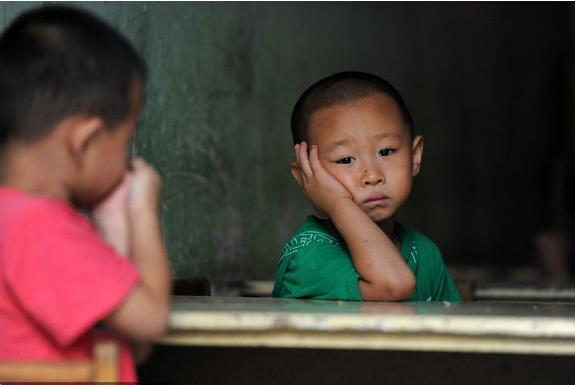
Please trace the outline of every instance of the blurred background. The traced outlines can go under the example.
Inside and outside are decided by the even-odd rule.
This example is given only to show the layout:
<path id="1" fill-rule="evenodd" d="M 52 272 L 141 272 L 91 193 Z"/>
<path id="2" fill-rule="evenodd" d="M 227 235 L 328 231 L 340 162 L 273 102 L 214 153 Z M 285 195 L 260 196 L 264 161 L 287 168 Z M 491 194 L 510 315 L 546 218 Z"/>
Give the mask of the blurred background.
<path id="1" fill-rule="evenodd" d="M 410 199 L 400 214 L 400 219 L 431 238 L 440 248 L 454 277 L 473 280 L 535 281 L 553 278 L 538 255 L 541 233 L 570 233 L 569 200 L 562 187 L 569 174 L 575 138 L 575 41 L 575 9 L 572 3 L 222 3 L 71 2 L 96 13 L 114 25 L 130 39 L 148 63 L 147 99 L 133 151 L 151 161 L 163 175 L 162 226 L 176 278 L 207 277 L 217 292 L 224 293 L 235 281 L 273 281 L 281 247 L 310 211 L 289 173 L 292 152 L 289 119 L 293 104 L 305 88 L 322 77 L 344 70 L 370 71 L 385 78 L 399 89 L 411 110 L 417 130 L 425 137 L 424 163 Z M 20 13 L 43 2 L 1 2 L 0 7 L 0 29 Z"/>

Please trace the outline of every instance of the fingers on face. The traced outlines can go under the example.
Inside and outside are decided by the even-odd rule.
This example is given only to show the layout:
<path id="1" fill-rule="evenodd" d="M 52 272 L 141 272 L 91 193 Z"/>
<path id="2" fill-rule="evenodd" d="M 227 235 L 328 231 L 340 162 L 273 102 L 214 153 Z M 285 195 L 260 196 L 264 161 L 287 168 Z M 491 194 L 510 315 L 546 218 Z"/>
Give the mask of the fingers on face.
<path id="1" fill-rule="evenodd" d="M 318 147 L 315 145 L 313 145 L 310 151 L 309 156 L 309 161 L 310 167 L 312 171 L 313 172 L 321 169 L 321 165 L 319 159 L 318 151 Z"/>
<path id="2" fill-rule="evenodd" d="M 298 164 L 300 168 L 303 173 L 303 177 L 309 176 L 313 176 L 313 171 L 310 165 L 310 162 L 308 154 L 308 144 L 304 141 L 299 145 L 298 158 Z"/>
<path id="3" fill-rule="evenodd" d="M 299 158 L 299 154 L 300 144 L 295 144 L 294 147 L 294 153 L 297 167 L 299 168 L 300 163 Z"/>

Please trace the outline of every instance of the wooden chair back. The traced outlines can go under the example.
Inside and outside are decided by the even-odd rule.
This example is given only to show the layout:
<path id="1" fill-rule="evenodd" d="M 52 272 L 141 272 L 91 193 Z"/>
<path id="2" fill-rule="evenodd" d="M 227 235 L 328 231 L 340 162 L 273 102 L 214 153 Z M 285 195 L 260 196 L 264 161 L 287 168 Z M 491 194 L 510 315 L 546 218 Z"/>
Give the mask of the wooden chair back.
<path id="1" fill-rule="evenodd" d="M 8 362 L 0 362 L 0 382 L 29 382 L 33 381 L 44 382 L 119 382 L 119 347 L 114 341 L 100 341 L 95 344 L 92 360 L 48 362 L 30 362 L 26 361 Z"/>

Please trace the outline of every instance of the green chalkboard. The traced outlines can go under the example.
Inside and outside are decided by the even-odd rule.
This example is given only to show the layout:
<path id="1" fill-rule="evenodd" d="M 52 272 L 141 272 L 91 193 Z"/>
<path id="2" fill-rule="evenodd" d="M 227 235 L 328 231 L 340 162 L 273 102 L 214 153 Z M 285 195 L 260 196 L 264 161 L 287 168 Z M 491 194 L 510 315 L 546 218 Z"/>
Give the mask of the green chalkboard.
<path id="1" fill-rule="evenodd" d="M 289 120 L 292 105 L 307 86 L 322 77 L 341 70 L 365 70 L 383 75 L 399 89 L 413 112 L 417 129 L 425 135 L 424 163 L 411 198 L 400 214 L 402 219 L 437 242 L 448 262 L 521 264 L 525 259 L 534 231 L 552 215 L 550 166 L 575 136 L 566 136 L 558 129 L 561 103 L 542 102 L 543 95 L 557 95 L 556 84 L 541 74 L 560 74 L 574 63 L 559 48 L 571 43 L 570 37 L 572 9 L 562 5 L 534 7 L 514 6 L 499 7 L 477 4 L 359 3 L 75 2 L 77 6 L 90 9 L 120 29 L 144 56 L 149 68 L 146 103 L 132 150 L 158 167 L 164 182 L 161 210 L 163 231 L 176 277 L 206 276 L 215 283 L 238 279 L 273 279 L 281 246 L 310 210 L 288 172 L 292 154 Z M 1 2 L 0 7 L 1 29 L 23 10 L 42 3 L 33 2 Z M 568 143 L 557 151 L 557 142 Z"/>

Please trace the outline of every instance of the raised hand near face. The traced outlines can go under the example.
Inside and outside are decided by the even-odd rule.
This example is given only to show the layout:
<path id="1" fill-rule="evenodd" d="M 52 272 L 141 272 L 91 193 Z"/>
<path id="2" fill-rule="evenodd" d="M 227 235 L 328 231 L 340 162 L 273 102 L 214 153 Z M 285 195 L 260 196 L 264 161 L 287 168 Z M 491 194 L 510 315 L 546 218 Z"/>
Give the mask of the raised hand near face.
<path id="1" fill-rule="evenodd" d="M 319 160 L 318 154 L 319 150 L 316 145 L 312 145 L 308 156 L 308 145 L 305 141 L 300 144 L 296 144 L 294 148 L 296 160 L 292 165 L 291 173 L 303 190 L 305 196 L 316 209 L 330 216 L 333 211 L 341 201 L 352 202 L 352 195 L 340 182 L 323 167 Z"/>

